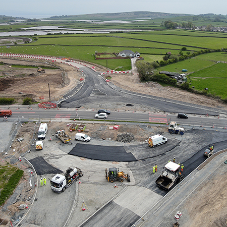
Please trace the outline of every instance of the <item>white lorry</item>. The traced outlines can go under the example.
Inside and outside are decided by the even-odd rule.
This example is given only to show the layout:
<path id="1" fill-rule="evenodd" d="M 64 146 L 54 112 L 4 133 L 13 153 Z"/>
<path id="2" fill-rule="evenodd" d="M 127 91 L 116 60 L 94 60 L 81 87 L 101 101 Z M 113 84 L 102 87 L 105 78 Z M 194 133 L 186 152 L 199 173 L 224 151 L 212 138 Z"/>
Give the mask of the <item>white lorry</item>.
<path id="1" fill-rule="evenodd" d="M 36 141 L 36 147 L 35 145 L 36 150 L 42 150 L 43 148 L 43 142 L 41 141 Z"/>
<path id="2" fill-rule="evenodd" d="M 47 130 L 48 130 L 47 123 L 41 123 L 38 131 L 38 139 L 40 139 L 44 140 L 46 136 Z"/>
<path id="3" fill-rule="evenodd" d="M 183 135 L 184 133 L 184 128 L 179 127 L 176 122 L 172 121 L 171 123 L 170 121 L 169 128 L 168 129 L 169 133 L 174 134 L 178 134 Z"/>
<path id="4" fill-rule="evenodd" d="M 153 147 L 158 146 L 167 142 L 167 138 L 161 135 L 156 135 L 149 137 L 148 141 L 148 145 L 151 147 Z"/>
<path id="5" fill-rule="evenodd" d="M 65 173 L 64 175 L 58 174 L 57 174 L 52 178 L 50 182 L 51 184 L 51 189 L 55 192 L 64 192 L 66 188 L 67 188 L 72 185 L 73 182 L 78 180 L 79 178 L 83 176 L 82 170 L 76 167 L 77 168 L 68 168 Z"/>

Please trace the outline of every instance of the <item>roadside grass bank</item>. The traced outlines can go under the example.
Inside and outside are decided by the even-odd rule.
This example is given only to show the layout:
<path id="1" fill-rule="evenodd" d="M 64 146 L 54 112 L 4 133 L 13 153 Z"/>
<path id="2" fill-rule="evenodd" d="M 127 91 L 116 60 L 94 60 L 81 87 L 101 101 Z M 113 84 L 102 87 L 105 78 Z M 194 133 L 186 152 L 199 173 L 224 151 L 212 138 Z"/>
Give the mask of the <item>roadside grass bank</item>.
<path id="1" fill-rule="evenodd" d="M 1 188 L 0 197 L 0 206 L 4 204 L 7 199 L 12 195 L 14 190 L 17 186 L 19 182 L 23 175 L 24 171 L 17 168 L 13 166 L 9 165 L 4 165 L 6 166 L 0 166 L 0 190 Z"/>

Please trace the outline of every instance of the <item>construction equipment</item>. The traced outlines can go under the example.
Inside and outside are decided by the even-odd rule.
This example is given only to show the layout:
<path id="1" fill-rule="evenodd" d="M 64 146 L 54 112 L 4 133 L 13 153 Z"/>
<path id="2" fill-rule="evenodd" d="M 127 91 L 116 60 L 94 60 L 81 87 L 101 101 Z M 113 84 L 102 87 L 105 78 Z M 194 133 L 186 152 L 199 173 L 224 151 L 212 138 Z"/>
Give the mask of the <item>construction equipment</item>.
<path id="1" fill-rule="evenodd" d="M 51 185 L 51 189 L 55 192 L 64 192 L 66 188 L 70 187 L 71 186 L 73 182 L 77 181 L 79 178 L 83 176 L 81 169 L 77 168 L 68 168 L 65 173 L 64 175 L 58 174 L 55 175 L 50 181 Z"/>
<path id="2" fill-rule="evenodd" d="M 209 157 L 215 153 L 213 151 L 214 147 L 213 145 L 209 145 L 209 149 L 208 147 L 204 152 L 204 156 L 209 158 Z"/>
<path id="3" fill-rule="evenodd" d="M 176 183 L 181 182 L 179 181 L 183 179 L 182 173 L 180 171 L 180 165 L 175 163 L 171 161 L 169 161 L 165 166 L 163 171 L 161 175 L 160 175 L 156 181 L 157 186 L 165 190 L 170 190 Z"/>
<path id="4" fill-rule="evenodd" d="M 168 133 L 174 134 L 178 134 L 183 135 L 184 133 L 184 128 L 178 127 L 176 122 L 172 121 L 173 122 L 170 122 L 168 131 L 170 132 Z"/>
<path id="5" fill-rule="evenodd" d="M 65 130 L 61 130 L 57 131 L 55 135 L 56 135 L 56 137 L 60 139 L 64 144 L 65 142 L 65 144 L 70 142 L 71 138 L 68 134 L 66 134 Z"/>
<path id="6" fill-rule="evenodd" d="M 37 141 L 36 144 L 36 150 L 42 150 L 43 148 L 43 142 L 41 141 Z"/>
<path id="7" fill-rule="evenodd" d="M 37 72 L 41 73 L 45 73 L 45 70 L 43 68 L 39 67 L 38 66 Z"/>
<path id="8" fill-rule="evenodd" d="M 118 171 L 120 170 L 114 167 L 113 168 L 109 168 L 109 172 L 106 167 L 106 170 L 105 168 L 106 178 L 107 180 L 112 183 L 116 181 L 118 181 L 123 182 L 124 180 L 124 179 L 128 181 L 129 182 L 130 182 L 130 178 L 129 174 L 125 174 L 123 171 L 121 172 Z"/>
<path id="9" fill-rule="evenodd" d="M 156 135 L 149 137 L 148 141 L 148 145 L 151 147 L 153 147 L 158 146 L 167 142 L 167 138 L 161 135 Z"/>
<path id="10" fill-rule="evenodd" d="M 78 124 L 72 123 L 74 124 L 70 124 L 69 127 L 69 131 L 75 131 L 78 130 L 76 131 L 81 132 L 85 131 L 86 127 L 86 125 L 82 124 Z"/>

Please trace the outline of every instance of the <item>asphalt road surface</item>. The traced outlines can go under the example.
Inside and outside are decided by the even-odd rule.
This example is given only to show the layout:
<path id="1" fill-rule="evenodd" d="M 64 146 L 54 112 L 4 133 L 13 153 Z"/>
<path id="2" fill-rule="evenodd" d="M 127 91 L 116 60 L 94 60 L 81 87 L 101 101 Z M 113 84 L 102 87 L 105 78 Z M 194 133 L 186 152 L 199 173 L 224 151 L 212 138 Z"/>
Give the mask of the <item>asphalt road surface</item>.
<path id="1" fill-rule="evenodd" d="M 61 103 L 61 107 L 68 108 L 73 108 L 82 106 L 91 103 L 116 102 L 136 104 L 142 104 L 148 106 L 153 107 L 160 111 L 175 113 L 182 112 L 190 114 L 214 115 L 214 116 L 219 114 L 220 110 L 213 108 L 208 108 L 203 106 L 186 103 L 179 101 L 174 101 L 166 98 L 162 98 L 141 94 L 128 91 L 119 88 L 111 83 L 105 81 L 98 73 L 91 69 L 86 67 L 79 67 L 85 76 L 85 80 L 81 86 L 77 86 L 77 89 L 75 89 L 64 96 L 64 99 Z"/>

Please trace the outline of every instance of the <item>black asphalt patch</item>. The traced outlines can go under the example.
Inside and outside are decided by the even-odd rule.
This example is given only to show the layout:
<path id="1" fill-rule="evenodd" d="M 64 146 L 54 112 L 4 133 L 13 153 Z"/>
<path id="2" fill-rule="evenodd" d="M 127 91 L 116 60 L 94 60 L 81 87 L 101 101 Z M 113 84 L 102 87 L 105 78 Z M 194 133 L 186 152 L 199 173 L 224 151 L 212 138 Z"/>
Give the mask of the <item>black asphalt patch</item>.
<path id="1" fill-rule="evenodd" d="M 77 143 L 76 146 L 68 153 L 71 155 L 82 157 L 95 160 L 109 161 L 124 162 L 130 162 L 137 161 L 137 160 L 132 153 L 129 152 L 129 153 L 126 152 L 124 147 L 122 146 L 107 146 L 95 145 L 83 144 Z"/>
<path id="2" fill-rule="evenodd" d="M 46 162 L 43 157 L 37 157 L 28 161 L 34 166 L 34 167 L 36 171 L 37 175 L 52 174 L 62 173 L 62 171 L 54 167 Z"/>

